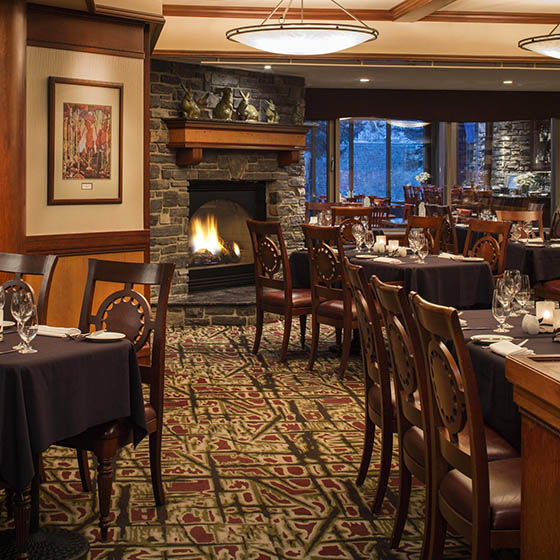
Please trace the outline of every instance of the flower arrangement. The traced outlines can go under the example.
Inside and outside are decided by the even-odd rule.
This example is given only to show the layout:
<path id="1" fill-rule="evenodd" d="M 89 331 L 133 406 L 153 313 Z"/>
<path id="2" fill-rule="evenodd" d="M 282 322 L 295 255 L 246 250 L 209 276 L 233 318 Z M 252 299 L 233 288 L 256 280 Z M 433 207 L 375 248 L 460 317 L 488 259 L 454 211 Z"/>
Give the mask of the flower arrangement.
<path id="1" fill-rule="evenodd" d="M 539 187 L 539 182 L 537 177 L 535 173 L 531 172 L 525 172 L 515 177 L 514 181 L 521 191 L 527 192 L 530 190 L 534 190 Z"/>
<path id="2" fill-rule="evenodd" d="M 430 181 L 431 175 L 427 172 L 423 171 L 425 172 L 422 172 L 414 178 L 421 184 L 419 185 L 424 185 L 428 183 Z"/>

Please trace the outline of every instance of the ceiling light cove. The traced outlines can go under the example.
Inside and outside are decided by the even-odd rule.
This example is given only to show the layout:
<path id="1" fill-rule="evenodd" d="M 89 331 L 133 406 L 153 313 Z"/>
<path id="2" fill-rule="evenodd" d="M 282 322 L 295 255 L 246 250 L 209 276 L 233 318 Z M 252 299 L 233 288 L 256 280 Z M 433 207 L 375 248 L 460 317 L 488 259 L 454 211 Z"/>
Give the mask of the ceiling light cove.
<path id="1" fill-rule="evenodd" d="M 554 58 L 560 58 L 560 33 L 555 33 L 560 24 L 557 24 L 548 35 L 543 35 L 530 37 L 523 39 L 518 42 L 518 46 L 523 49 Z"/>
<path id="2" fill-rule="evenodd" d="M 369 78 L 360 78 L 359 81 L 363 83 L 367 83 L 371 81 L 370 80 Z"/>
<path id="3" fill-rule="evenodd" d="M 504 79 L 503 84 L 508 85 L 514 84 L 513 83 L 513 81 L 511 80 L 505 80 Z"/>
<path id="4" fill-rule="evenodd" d="M 305 22 L 304 17 L 304 11 L 303 0 L 301 2 L 301 14 L 300 21 L 294 22 L 286 22 L 286 16 L 292 0 L 281 0 L 260 25 L 235 28 L 226 32 L 226 38 L 266 52 L 289 55 L 318 55 L 338 52 L 378 38 L 378 31 L 368 26 L 349 12 L 335 0 L 329 0 L 338 8 L 358 23 L 356 24 L 312 22 Z"/>

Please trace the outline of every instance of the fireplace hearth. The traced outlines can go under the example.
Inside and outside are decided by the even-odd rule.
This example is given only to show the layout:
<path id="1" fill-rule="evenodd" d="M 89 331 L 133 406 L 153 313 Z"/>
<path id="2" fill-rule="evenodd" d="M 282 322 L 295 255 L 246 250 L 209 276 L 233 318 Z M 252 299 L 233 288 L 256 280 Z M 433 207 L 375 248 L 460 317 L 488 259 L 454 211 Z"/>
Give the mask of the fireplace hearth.
<path id="1" fill-rule="evenodd" d="M 247 285 L 254 283 L 254 268 L 251 242 L 246 223 L 247 218 L 262 220 L 266 219 L 266 183 L 261 181 L 232 181 L 194 180 L 189 183 L 190 208 L 188 234 L 189 252 L 189 292 Z"/>

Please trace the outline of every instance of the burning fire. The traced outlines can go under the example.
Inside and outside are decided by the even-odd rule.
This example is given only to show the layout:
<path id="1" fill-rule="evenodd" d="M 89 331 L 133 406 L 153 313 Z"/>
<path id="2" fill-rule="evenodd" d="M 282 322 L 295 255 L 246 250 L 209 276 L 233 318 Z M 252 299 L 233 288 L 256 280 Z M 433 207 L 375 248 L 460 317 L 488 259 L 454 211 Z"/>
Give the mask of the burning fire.
<path id="1" fill-rule="evenodd" d="M 206 250 L 217 256 L 228 250 L 223 241 L 218 234 L 217 221 L 213 215 L 207 215 L 205 220 L 195 218 L 192 223 L 192 235 L 191 239 L 192 249 L 194 253 L 199 251 Z M 238 243 L 234 242 L 230 246 L 237 258 L 240 256 L 240 249 Z"/>

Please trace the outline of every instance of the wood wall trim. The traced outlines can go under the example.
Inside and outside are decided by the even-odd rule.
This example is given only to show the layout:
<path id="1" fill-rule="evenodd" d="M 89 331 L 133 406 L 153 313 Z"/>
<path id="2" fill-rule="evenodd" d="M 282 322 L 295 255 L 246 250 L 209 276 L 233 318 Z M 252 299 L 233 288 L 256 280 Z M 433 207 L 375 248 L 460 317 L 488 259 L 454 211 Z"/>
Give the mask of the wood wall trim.
<path id="1" fill-rule="evenodd" d="M 152 54 L 153 58 L 181 57 L 215 62 L 238 61 L 248 60 L 255 61 L 277 61 L 287 63 L 294 61 L 301 63 L 308 61 L 316 63 L 323 61 L 333 61 L 333 67 L 338 63 L 367 63 L 383 65 L 387 61 L 409 61 L 414 62 L 423 61 L 428 64 L 432 62 L 447 62 L 451 64 L 455 62 L 492 63 L 510 63 L 537 64 L 549 66 L 551 69 L 560 68 L 560 62 L 553 62 L 550 58 L 543 56 L 510 56 L 452 55 L 431 54 L 419 55 L 415 53 L 405 53 L 401 54 L 389 53 L 356 53 L 348 52 L 310 57 L 302 56 L 291 56 L 269 53 L 261 53 L 253 51 L 228 51 L 224 50 L 216 51 L 203 50 L 199 51 L 189 50 L 155 49 Z"/>
<path id="2" fill-rule="evenodd" d="M 135 58 L 144 58 L 144 23 L 127 20 L 118 20 L 70 10 L 57 10 L 47 7 L 29 4 L 28 9 L 27 44 L 31 46 L 88 52 Z"/>
<path id="3" fill-rule="evenodd" d="M 411 22 L 416 22 L 450 4 L 456 1 L 454 0 L 404 0 L 392 8 L 391 11 L 394 21 Z"/>
<path id="4" fill-rule="evenodd" d="M 143 225 L 144 229 L 149 230 L 150 226 L 150 83 L 151 59 L 150 54 L 151 48 L 150 25 L 146 24 L 144 31 L 144 51 L 145 49 L 143 84 L 144 91 L 143 108 L 144 115 L 143 116 L 143 168 Z"/>
<path id="5" fill-rule="evenodd" d="M 70 234 L 40 235 L 26 236 L 25 241 L 25 252 L 31 254 L 83 255 L 88 254 L 136 251 L 145 251 L 149 246 L 150 233 L 148 229 L 141 230 Z"/>
<path id="6" fill-rule="evenodd" d="M 120 8 L 104 5 L 98 5 L 94 3 L 94 13 L 96 14 L 115 17 L 122 19 L 133 19 L 133 20 L 151 23 L 165 23 L 165 18 L 159 15 L 130 9 Z"/>
<path id="7" fill-rule="evenodd" d="M 560 13 L 495 12 L 467 11 L 449 11 L 440 10 L 425 16 L 421 21 L 440 22 L 479 23 L 488 23 L 547 24 L 555 24 L 560 22 Z M 271 8 L 232 6 L 217 6 L 210 8 L 204 5 L 177 5 L 163 4 L 163 16 L 180 17 L 253 19 L 264 19 L 271 12 Z M 353 15 L 365 21 L 395 21 L 402 10 L 397 11 L 398 5 L 390 10 L 362 9 L 350 10 Z M 341 11 L 335 8 L 308 8 L 304 11 L 310 18 L 317 20 L 348 20 L 352 19 Z M 299 19 L 300 13 L 298 9 L 290 9 L 287 15 L 287 19 Z M 412 4 L 423 0 L 410 0 Z M 446 0 L 446 4 L 452 3 Z"/>

